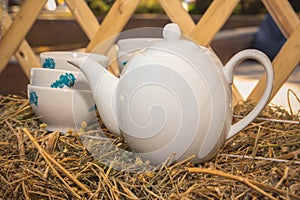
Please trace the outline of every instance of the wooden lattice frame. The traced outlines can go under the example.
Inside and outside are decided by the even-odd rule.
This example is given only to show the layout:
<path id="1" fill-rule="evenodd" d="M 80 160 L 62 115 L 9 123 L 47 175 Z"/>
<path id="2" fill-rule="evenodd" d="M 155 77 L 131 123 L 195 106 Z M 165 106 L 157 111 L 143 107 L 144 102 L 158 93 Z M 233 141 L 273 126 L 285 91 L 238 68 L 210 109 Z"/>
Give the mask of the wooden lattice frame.
<path id="1" fill-rule="evenodd" d="M 96 18 L 83 0 L 66 0 L 67 5 L 90 40 L 90 42 L 86 48 L 87 52 L 107 53 L 110 45 L 106 48 L 96 49 L 97 45 L 111 37 L 120 33 L 133 14 L 138 5 L 141 0 L 116 0 L 112 7 L 100 25 Z M 14 54 L 27 75 L 29 76 L 29 68 L 40 66 L 39 62 L 34 53 L 24 38 L 30 29 L 47 0 L 26 0 L 13 22 L 7 13 L 5 13 L 5 34 L 0 43 L 0 73 L 4 68 L 13 54 Z M 278 26 L 287 39 L 284 45 L 273 61 L 273 65 L 275 73 L 274 88 L 272 94 L 273 98 L 277 92 L 287 79 L 300 61 L 300 27 L 299 18 L 287 0 L 262 0 L 265 6 L 276 22 Z M 159 0 L 163 8 L 171 20 L 179 25 L 184 33 L 188 35 L 201 45 L 208 46 L 227 20 L 240 0 L 214 0 L 196 25 L 190 15 L 182 8 L 180 0 Z M 248 98 L 254 101 L 259 101 L 264 89 L 266 78 L 263 76 L 258 83 Z M 234 96 L 240 97 L 237 89 Z"/>

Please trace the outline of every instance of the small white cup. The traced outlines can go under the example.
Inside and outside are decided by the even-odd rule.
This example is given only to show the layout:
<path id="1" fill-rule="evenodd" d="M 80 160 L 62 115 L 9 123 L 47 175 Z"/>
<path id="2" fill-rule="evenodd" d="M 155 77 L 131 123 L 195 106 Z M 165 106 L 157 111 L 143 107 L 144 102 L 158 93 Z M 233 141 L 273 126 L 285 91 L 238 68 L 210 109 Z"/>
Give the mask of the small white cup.
<path id="1" fill-rule="evenodd" d="M 74 71 L 81 71 L 66 61 L 81 57 L 88 57 L 102 65 L 103 67 L 107 67 L 109 60 L 110 59 L 106 56 L 98 54 L 81 52 L 63 51 L 50 51 L 48 52 L 44 52 L 40 54 L 40 59 L 42 68 L 56 69 L 60 69 Z"/>
<path id="2" fill-rule="evenodd" d="M 47 87 L 51 88 L 66 89 L 90 90 L 90 87 L 87 79 L 85 76 L 82 72 L 55 69 L 39 68 L 31 68 L 30 71 L 30 83 L 35 86 Z"/>
<path id="3" fill-rule="evenodd" d="M 119 68 L 119 70 L 121 73 L 125 66 L 128 62 L 134 55 L 137 52 L 152 45 L 152 44 L 157 42 L 162 41 L 162 38 L 129 38 L 127 39 L 121 39 L 117 41 L 117 49 L 118 47 L 117 54 L 117 60 Z"/>
<path id="4" fill-rule="evenodd" d="M 56 131 L 67 132 L 71 130 L 79 130 L 83 121 L 88 124 L 97 123 L 96 111 L 95 103 L 93 97 L 92 91 L 88 90 L 60 90 L 53 88 L 49 88 L 31 85 L 32 84 L 28 84 L 27 88 L 28 92 L 28 98 L 31 106 L 36 116 L 39 116 L 41 121 L 48 125 L 44 129 L 51 131 Z"/>

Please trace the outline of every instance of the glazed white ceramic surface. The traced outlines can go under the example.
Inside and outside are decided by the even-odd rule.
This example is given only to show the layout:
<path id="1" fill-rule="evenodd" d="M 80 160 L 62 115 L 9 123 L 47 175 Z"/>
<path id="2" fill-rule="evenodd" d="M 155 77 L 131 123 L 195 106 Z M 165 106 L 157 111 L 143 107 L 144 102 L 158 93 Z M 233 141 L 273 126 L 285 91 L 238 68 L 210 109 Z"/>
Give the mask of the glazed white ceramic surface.
<path id="1" fill-rule="evenodd" d="M 91 85 L 99 113 L 105 125 L 110 131 L 123 136 L 133 151 L 139 153 L 144 159 L 149 160 L 154 164 L 162 164 L 170 155 L 174 154 L 174 161 L 180 161 L 194 155 L 193 162 L 198 163 L 203 162 L 215 156 L 226 140 L 245 128 L 261 111 L 268 102 L 272 89 L 274 77 L 272 65 L 267 56 L 258 50 L 245 50 L 238 53 L 231 58 L 228 63 L 224 66 L 213 52 L 206 48 L 198 45 L 187 39 L 182 37 L 180 29 L 177 24 L 172 23 L 165 26 L 163 32 L 164 40 L 153 44 L 144 51 L 133 56 L 126 65 L 126 69 L 119 79 L 115 77 L 92 60 L 74 59 L 69 62 L 80 68 L 87 77 Z M 266 72 L 266 87 L 262 98 L 250 113 L 238 122 L 232 125 L 232 103 L 231 85 L 233 81 L 234 69 L 245 59 L 254 59 L 261 63 Z"/>
<path id="2" fill-rule="evenodd" d="M 128 38 L 126 39 L 121 39 L 117 41 L 117 60 L 120 72 L 122 72 L 122 71 L 128 62 L 135 54 L 136 53 L 142 49 L 143 49 L 150 46 L 154 43 L 160 41 L 162 41 L 162 38 Z"/>
<path id="3" fill-rule="evenodd" d="M 160 41 L 162 41 L 162 38 L 128 38 L 126 39 L 121 39 L 117 41 L 117 45 L 119 50 L 126 52 L 137 51 L 135 50 L 143 49 L 143 48 L 151 46 L 154 43 Z"/>
<path id="4" fill-rule="evenodd" d="M 74 71 L 80 71 L 75 67 L 68 63 L 67 61 L 71 59 L 83 57 L 87 57 L 102 65 L 103 67 L 107 67 L 109 60 L 110 59 L 106 56 L 98 54 L 81 52 L 65 51 L 50 51 L 48 52 L 44 52 L 40 54 L 40 60 L 42 68 L 56 69 L 60 69 Z"/>
<path id="5" fill-rule="evenodd" d="M 71 71 L 55 69 L 39 68 L 31 68 L 30 71 L 30 82 L 32 85 L 45 87 L 62 89 L 67 90 L 77 89 L 78 90 L 90 90 L 90 87 L 88 81 L 83 73 L 79 71 Z"/>
<path id="6" fill-rule="evenodd" d="M 131 52 L 125 52 L 121 50 L 118 50 L 117 53 L 117 61 L 120 73 L 122 73 L 125 68 L 125 67 L 129 60 L 133 57 L 136 52 L 137 51 Z"/>
<path id="7" fill-rule="evenodd" d="M 32 108 L 36 116 L 40 117 L 41 121 L 47 124 L 46 130 L 53 131 L 57 131 L 66 132 L 70 130 L 76 131 L 80 129 L 82 121 L 83 122 L 91 123 L 97 121 L 95 109 L 95 104 L 92 92 L 88 90 L 62 90 L 54 88 L 50 88 L 35 86 L 28 84 L 27 88 L 28 92 L 28 97 Z"/>

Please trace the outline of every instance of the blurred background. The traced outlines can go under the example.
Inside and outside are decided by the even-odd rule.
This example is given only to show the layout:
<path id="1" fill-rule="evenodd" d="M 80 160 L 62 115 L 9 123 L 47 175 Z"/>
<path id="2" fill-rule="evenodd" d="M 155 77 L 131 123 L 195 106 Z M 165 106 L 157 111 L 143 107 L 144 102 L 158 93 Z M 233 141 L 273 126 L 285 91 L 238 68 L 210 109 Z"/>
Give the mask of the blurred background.
<path id="1" fill-rule="evenodd" d="M 267 12 L 261 1 L 262 0 L 240 0 L 239 5 L 235 9 L 233 15 L 261 15 Z M 182 0 L 183 5 L 189 13 L 194 14 L 203 14 L 213 0 Z M 137 10 L 136 9 L 136 13 L 165 13 L 159 3 L 159 0 L 142 0 Z M 115 0 L 87 0 L 87 2 L 93 11 L 97 15 L 102 14 L 107 12 Z M 299 11 L 300 5 L 300 0 L 290 0 L 290 2 L 293 6 L 295 10 Z"/>

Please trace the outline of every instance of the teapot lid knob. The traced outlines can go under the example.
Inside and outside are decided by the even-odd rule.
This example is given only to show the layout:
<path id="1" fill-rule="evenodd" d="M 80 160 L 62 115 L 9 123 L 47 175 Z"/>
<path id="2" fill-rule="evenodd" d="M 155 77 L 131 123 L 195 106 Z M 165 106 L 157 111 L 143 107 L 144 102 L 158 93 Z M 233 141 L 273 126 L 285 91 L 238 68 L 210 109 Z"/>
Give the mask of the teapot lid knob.
<path id="1" fill-rule="evenodd" d="M 181 31 L 179 26 L 175 23 L 170 23 L 166 25 L 165 24 L 163 31 L 163 37 L 168 40 L 179 40 L 181 37 Z"/>

